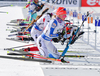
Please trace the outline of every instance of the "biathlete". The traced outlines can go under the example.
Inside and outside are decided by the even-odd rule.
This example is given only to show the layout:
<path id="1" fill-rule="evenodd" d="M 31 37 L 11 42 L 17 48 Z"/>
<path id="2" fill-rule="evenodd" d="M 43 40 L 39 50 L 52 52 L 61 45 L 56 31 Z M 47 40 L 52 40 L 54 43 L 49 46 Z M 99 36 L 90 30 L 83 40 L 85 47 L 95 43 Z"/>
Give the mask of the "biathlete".
<path id="1" fill-rule="evenodd" d="M 56 8 L 53 12 L 52 10 L 52 13 L 47 13 L 42 16 L 42 17 L 37 20 L 37 22 L 36 22 L 32 25 L 32 29 L 29 28 L 28 31 L 31 30 L 31 34 L 30 32 L 32 39 L 34 39 L 35 43 L 37 43 L 37 39 L 39 35 L 40 36 L 48 23 L 49 23 L 51 19 L 55 17 Z M 38 48 L 34 47 L 30 47 L 26 48 L 23 48 L 23 51 L 38 51 Z M 35 49 L 37 50 L 34 50 Z"/>
<path id="2" fill-rule="evenodd" d="M 28 0 L 28 4 L 26 4 L 30 6 L 26 7 L 30 10 L 28 10 L 28 14 L 27 21 L 20 22 L 19 25 L 25 25 L 29 24 L 32 20 L 32 19 L 36 19 L 37 15 L 36 11 L 37 12 L 38 12 L 43 8 L 44 4 L 41 3 L 40 5 L 38 0 Z"/>
<path id="3" fill-rule="evenodd" d="M 52 40 L 53 38 L 57 38 L 59 36 L 63 36 L 60 34 L 62 31 L 62 30 L 65 26 L 64 21 L 67 16 L 65 15 L 67 15 L 66 10 L 64 7 L 59 7 L 56 12 L 56 18 L 55 18 L 48 23 L 45 29 L 42 34 L 38 37 L 37 41 L 37 45 L 40 53 L 41 53 L 41 55 L 45 57 L 49 57 L 59 59 L 60 55 L 56 47 L 52 44 Z"/>
<path id="4" fill-rule="evenodd" d="M 46 26 L 49 22 L 51 20 L 52 14 L 53 13 L 49 13 L 45 14 L 36 21 L 32 26 L 31 32 L 31 36 L 34 40 L 36 45 L 37 45 L 37 39 L 42 33 Z M 29 47 L 25 49 L 25 48 L 22 50 L 33 53 L 34 51 L 38 51 L 38 48 L 35 46 L 31 47 Z M 25 57 L 27 57 L 26 55 Z"/>

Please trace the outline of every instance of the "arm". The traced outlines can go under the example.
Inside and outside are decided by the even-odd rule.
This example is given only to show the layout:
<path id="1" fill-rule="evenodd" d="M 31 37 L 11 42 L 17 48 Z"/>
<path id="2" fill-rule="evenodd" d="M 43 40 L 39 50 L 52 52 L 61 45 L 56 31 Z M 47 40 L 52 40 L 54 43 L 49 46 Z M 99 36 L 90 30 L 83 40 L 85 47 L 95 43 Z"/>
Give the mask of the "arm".
<path id="1" fill-rule="evenodd" d="M 29 7 L 31 3 L 30 0 L 26 5 L 25 7 L 24 5 L 24 9 Z"/>
<path id="2" fill-rule="evenodd" d="M 52 37 L 58 37 L 58 34 L 53 34 L 54 31 L 57 26 L 57 22 L 58 21 L 54 20 L 51 25 L 50 32 L 49 36 Z"/>

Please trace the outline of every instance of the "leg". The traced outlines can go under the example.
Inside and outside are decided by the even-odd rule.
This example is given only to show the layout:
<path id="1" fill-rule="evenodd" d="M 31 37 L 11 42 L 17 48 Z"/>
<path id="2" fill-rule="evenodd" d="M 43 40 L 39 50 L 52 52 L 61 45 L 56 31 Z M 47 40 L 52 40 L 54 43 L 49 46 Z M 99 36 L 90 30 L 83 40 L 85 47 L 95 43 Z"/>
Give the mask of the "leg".
<path id="1" fill-rule="evenodd" d="M 36 19 L 37 15 L 35 12 L 34 15 L 33 13 L 31 17 L 33 18 L 31 19 Z"/>
<path id="2" fill-rule="evenodd" d="M 37 38 L 38 38 L 40 34 L 37 30 L 36 31 L 34 27 L 32 27 L 31 32 L 31 36 L 34 40 L 36 44 L 37 42 Z"/>
<path id="3" fill-rule="evenodd" d="M 44 38 L 43 40 L 41 36 L 39 36 L 37 40 L 37 46 L 39 50 L 39 52 L 40 52 L 42 56 L 47 57 L 48 57 L 48 51 L 46 46 L 44 42 Z"/>
<path id="4" fill-rule="evenodd" d="M 60 55 L 58 51 L 57 52 L 57 48 L 51 43 L 51 41 L 47 44 L 46 45 L 46 46 L 50 54 L 52 54 L 53 58 L 59 59 Z"/>

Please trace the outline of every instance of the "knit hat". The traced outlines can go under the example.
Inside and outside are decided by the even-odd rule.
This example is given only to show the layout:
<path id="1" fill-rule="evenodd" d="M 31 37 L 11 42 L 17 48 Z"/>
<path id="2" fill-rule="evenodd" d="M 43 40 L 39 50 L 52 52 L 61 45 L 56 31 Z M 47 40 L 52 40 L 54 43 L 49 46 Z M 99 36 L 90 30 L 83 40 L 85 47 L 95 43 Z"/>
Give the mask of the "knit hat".
<path id="1" fill-rule="evenodd" d="M 56 16 L 57 15 L 67 14 L 66 10 L 67 9 L 63 7 L 59 7 L 56 12 Z"/>

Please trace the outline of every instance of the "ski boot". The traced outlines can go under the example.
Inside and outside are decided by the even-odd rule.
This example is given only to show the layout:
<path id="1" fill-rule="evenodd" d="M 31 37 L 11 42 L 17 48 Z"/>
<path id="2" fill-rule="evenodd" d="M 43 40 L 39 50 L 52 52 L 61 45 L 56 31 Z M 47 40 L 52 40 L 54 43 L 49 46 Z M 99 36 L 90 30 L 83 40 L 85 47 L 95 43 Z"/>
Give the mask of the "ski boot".
<path id="1" fill-rule="evenodd" d="M 61 59 L 61 62 L 64 63 L 71 63 L 69 61 L 65 61 L 64 59 Z"/>

